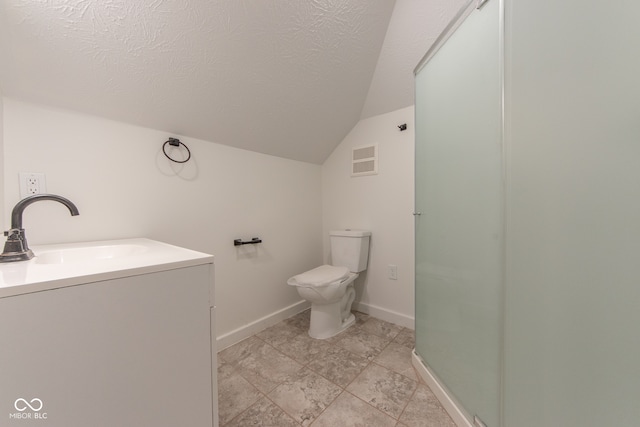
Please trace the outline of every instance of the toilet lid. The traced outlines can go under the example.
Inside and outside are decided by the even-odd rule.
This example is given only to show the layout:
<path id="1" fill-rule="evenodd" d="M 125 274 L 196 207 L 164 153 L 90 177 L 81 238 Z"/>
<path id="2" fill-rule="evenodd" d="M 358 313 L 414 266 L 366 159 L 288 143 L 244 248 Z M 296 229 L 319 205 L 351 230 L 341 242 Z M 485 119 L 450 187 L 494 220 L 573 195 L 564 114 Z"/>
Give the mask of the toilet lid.
<path id="1" fill-rule="evenodd" d="M 349 269 L 346 267 L 326 265 L 321 266 L 300 274 L 293 277 L 294 280 L 301 285 L 314 286 L 323 286 L 341 280 L 349 275 Z"/>

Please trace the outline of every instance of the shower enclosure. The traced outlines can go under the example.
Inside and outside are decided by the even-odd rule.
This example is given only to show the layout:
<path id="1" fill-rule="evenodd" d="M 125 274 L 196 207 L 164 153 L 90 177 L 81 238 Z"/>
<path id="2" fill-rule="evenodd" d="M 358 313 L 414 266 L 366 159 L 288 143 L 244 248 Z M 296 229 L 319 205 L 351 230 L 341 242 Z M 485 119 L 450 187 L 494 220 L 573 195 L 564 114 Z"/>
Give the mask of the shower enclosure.
<path id="1" fill-rule="evenodd" d="M 426 372 L 459 425 L 497 427 L 557 427 L 640 426 L 640 262 L 640 49 L 639 3 L 618 0 L 608 3 L 578 0 L 490 0 L 468 2 L 416 69 L 415 231 L 416 235 L 416 366 Z"/>
<path id="2" fill-rule="evenodd" d="M 502 163 L 502 103 L 499 0 L 491 0 L 480 10 L 466 7 L 428 54 L 416 73 L 416 211 L 416 327 L 416 351 L 463 405 L 471 419 L 476 415 L 489 426 L 497 426 L 499 417 L 503 250 L 502 212 L 503 200 Z"/>

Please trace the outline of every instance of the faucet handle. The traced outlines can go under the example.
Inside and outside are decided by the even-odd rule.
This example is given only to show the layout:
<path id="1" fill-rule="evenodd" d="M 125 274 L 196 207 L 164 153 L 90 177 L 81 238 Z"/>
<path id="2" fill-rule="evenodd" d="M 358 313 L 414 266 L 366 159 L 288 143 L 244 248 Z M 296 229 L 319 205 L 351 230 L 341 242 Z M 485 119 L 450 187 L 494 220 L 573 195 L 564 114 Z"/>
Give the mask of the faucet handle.
<path id="1" fill-rule="evenodd" d="M 10 239 L 14 236 L 18 236 L 21 234 L 21 230 L 17 228 L 12 228 L 12 229 L 5 231 L 4 232 L 4 236 L 8 236 L 9 240 Z"/>
<path id="2" fill-rule="evenodd" d="M 4 236 L 8 236 L 4 246 L 4 250 L 0 255 L 0 263 L 29 260 L 33 258 L 34 256 L 33 252 L 29 249 L 24 234 L 24 230 L 19 228 L 13 228 L 4 232 Z"/>

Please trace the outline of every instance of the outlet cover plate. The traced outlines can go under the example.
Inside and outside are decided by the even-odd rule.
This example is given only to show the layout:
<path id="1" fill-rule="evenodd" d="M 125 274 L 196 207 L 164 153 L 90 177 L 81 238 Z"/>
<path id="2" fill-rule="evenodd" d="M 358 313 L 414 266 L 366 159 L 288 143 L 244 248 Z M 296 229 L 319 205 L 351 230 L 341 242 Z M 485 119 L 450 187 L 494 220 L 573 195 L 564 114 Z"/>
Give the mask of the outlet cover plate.
<path id="1" fill-rule="evenodd" d="M 397 265 L 390 265 L 392 264 L 388 265 L 388 278 L 392 280 L 397 280 Z"/>
<path id="2" fill-rule="evenodd" d="M 46 193 L 46 181 L 44 173 L 20 172 L 19 174 L 20 194 L 21 200 L 28 196 Z"/>

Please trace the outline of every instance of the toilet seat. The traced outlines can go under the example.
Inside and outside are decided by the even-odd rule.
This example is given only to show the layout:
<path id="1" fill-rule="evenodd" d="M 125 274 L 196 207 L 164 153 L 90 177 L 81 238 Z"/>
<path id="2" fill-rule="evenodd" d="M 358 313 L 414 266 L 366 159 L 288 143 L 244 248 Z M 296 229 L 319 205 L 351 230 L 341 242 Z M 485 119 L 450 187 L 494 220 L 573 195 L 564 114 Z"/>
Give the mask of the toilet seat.
<path id="1" fill-rule="evenodd" d="M 289 285 L 307 287 L 323 287 L 328 286 L 337 282 L 338 283 L 349 277 L 350 273 L 349 268 L 341 266 L 323 265 L 290 278 L 287 282 Z"/>

